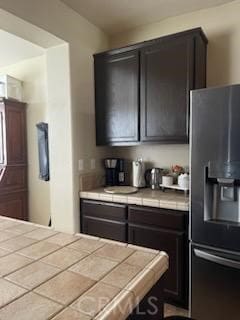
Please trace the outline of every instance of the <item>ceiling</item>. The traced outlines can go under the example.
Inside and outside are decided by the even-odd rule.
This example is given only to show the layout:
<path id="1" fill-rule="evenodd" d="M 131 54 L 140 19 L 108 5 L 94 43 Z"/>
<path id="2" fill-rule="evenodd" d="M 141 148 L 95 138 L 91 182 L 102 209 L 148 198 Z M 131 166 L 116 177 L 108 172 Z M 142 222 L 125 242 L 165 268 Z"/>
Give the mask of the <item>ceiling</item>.
<path id="1" fill-rule="evenodd" d="M 0 29 L 0 43 L 2 44 L 0 52 L 0 68 L 10 65 L 14 64 L 23 60 L 29 59 L 38 56 L 42 55 L 46 52 L 45 51 L 44 49 L 32 43 Z"/>
<path id="2" fill-rule="evenodd" d="M 225 3 L 232 2 L 232 0 L 60 0 L 91 22 L 110 35 L 124 31 L 139 26 L 159 21 L 172 16 L 175 16 L 205 8 L 207 8 L 220 5 Z"/>

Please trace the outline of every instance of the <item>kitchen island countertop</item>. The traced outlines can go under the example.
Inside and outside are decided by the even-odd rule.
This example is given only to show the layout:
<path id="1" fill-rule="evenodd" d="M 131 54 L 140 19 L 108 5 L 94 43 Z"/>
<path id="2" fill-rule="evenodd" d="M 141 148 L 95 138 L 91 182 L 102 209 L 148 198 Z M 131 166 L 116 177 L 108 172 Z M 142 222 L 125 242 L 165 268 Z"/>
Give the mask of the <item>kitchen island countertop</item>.
<path id="1" fill-rule="evenodd" d="M 114 319 L 125 320 L 133 310 L 159 280 L 168 268 L 168 255 L 164 252 L 138 247 L 108 240 L 79 234 L 74 235 L 58 232 L 51 228 L 0 216 L 0 320 L 45 320 L 49 319 L 60 320 L 87 320 L 94 319 L 99 320 Z"/>

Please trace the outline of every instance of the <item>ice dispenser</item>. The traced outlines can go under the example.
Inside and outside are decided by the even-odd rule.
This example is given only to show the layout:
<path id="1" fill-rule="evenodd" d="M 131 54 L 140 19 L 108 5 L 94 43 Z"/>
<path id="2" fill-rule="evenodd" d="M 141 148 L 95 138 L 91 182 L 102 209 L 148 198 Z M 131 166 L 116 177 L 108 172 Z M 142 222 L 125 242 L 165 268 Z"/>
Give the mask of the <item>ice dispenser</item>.
<path id="1" fill-rule="evenodd" d="M 240 223 L 240 166 L 240 162 L 209 162 L 205 168 L 204 203 L 204 220 L 206 221 L 218 223 Z"/>

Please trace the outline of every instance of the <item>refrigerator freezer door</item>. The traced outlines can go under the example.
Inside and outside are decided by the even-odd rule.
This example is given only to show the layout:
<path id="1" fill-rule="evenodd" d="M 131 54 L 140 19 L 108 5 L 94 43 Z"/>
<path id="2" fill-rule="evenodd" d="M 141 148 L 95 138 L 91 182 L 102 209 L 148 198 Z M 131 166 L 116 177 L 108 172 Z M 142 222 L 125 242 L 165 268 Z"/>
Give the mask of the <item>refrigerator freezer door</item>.
<path id="1" fill-rule="evenodd" d="M 192 246 L 191 265 L 191 276 L 192 280 L 191 291 L 191 315 L 193 319 L 202 320 L 235 320 L 240 318 L 240 256 L 231 254 L 227 252 L 222 252 L 212 249 L 207 249 L 200 247 Z"/>

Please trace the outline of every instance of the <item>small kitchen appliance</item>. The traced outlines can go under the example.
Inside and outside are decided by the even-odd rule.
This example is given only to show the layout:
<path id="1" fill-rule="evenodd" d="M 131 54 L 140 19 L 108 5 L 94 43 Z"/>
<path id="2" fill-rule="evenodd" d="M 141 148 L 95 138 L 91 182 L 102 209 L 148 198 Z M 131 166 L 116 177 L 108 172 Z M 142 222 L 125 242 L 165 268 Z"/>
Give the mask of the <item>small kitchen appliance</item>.
<path id="1" fill-rule="evenodd" d="M 146 186 L 145 177 L 145 164 L 142 159 L 137 159 L 137 160 L 132 162 L 132 170 L 133 182 L 133 186 L 139 188 L 144 187 Z"/>
<path id="2" fill-rule="evenodd" d="M 162 178 L 162 186 L 168 187 L 173 185 L 173 180 L 174 180 L 172 176 L 168 175 L 164 176 Z"/>
<path id="3" fill-rule="evenodd" d="M 162 169 L 158 168 L 152 168 L 151 171 L 150 186 L 152 190 L 158 189 L 160 188 L 160 184 L 162 179 Z"/>
<path id="4" fill-rule="evenodd" d="M 124 185 L 125 183 L 124 161 L 125 160 L 121 159 L 113 158 L 109 158 L 104 160 L 105 169 L 106 175 L 106 186 L 113 186 Z"/>

